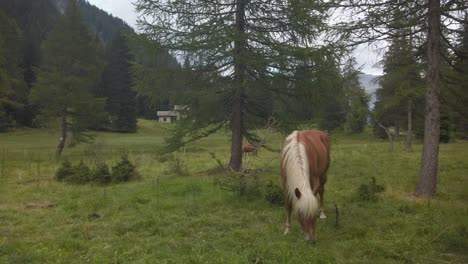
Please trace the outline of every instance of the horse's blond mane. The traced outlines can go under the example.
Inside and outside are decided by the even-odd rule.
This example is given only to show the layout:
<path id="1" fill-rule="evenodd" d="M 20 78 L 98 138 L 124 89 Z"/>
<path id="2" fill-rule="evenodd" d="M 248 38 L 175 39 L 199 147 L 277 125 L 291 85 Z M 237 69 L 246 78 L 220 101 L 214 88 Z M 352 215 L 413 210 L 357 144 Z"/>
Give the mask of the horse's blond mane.
<path id="1" fill-rule="evenodd" d="M 295 131 L 287 137 L 282 151 L 283 161 L 283 168 L 286 175 L 286 181 L 287 199 L 290 199 L 293 204 L 293 208 L 297 211 L 297 213 L 304 217 L 309 217 L 317 213 L 318 206 L 317 201 L 311 189 L 309 177 L 309 163 L 306 151 L 306 147 L 302 143 L 298 141 L 298 132 Z M 296 188 L 300 191 L 301 196 L 298 198 L 295 193 Z"/>

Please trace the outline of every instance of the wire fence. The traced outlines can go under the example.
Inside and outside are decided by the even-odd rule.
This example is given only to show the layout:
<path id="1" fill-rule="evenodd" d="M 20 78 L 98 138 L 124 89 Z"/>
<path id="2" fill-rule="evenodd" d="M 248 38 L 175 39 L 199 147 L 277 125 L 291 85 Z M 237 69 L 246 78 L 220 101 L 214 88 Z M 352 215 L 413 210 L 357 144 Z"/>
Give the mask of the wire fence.
<path id="1" fill-rule="evenodd" d="M 156 163 L 160 155 L 159 149 L 155 146 L 139 146 L 118 147 L 92 144 L 84 147 L 66 148 L 61 156 L 56 156 L 56 148 L 42 148 L 38 147 L 30 148 L 10 148 L 0 147 L 0 177 L 4 180 L 9 171 L 17 169 L 28 171 L 30 175 L 34 169 L 39 176 L 45 165 L 56 168 L 62 160 L 83 160 L 89 163 L 102 160 L 111 161 L 118 159 L 124 155 L 128 156 L 130 160 L 137 163 L 143 158 L 151 160 L 150 164 Z M 390 151 L 386 142 L 375 143 L 363 144 L 350 146 L 346 144 L 332 146 L 332 160 L 345 159 L 349 159 L 351 155 L 362 156 L 366 156 L 389 155 L 393 156 L 406 155 L 407 151 L 402 147 Z M 450 154 L 458 156 L 466 156 L 466 144 L 462 144 L 458 146 L 450 149 Z M 202 153 L 206 154 L 206 159 L 209 159 L 210 149 L 198 148 L 194 151 L 184 151 L 184 157 L 190 159 L 190 155 L 194 152 Z M 278 156 L 278 153 L 273 153 L 264 159 L 269 160 Z M 419 156 L 420 148 L 411 153 L 418 153 L 419 160 Z M 395 159 L 395 165 L 398 165 L 401 161 Z M 228 147 L 226 147 L 226 155 L 229 155 Z M 373 166 L 378 166 L 374 163 Z M 263 157 L 255 159 L 262 159 Z"/>
<path id="2" fill-rule="evenodd" d="M 19 178 L 39 181 L 50 180 L 62 161 L 66 160 L 73 161 L 84 161 L 89 164 L 94 164 L 99 161 L 104 161 L 114 163 L 123 156 L 128 156 L 129 159 L 136 164 L 139 163 L 142 157 L 151 159 L 153 164 L 156 162 L 158 155 L 158 149 L 152 148 L 126 148 L 100 147 L 95 149 L 91 148 L 67 149 L 59 156 L 56 155 L 56 149 L 48 148 L 0 148 L 0 180 L 3 184 L 8 183 L 7 179 Z"/>

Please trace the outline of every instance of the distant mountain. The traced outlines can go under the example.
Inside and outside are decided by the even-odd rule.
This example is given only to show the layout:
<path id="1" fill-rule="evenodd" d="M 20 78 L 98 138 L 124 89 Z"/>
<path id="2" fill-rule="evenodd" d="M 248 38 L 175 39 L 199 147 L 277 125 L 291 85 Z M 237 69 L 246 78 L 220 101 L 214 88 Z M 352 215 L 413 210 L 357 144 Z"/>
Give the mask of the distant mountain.
<path id="1" fill-rule="evenodd" d="M 107 43 L 113 40 L 119 32 L 134 33 L 134 30 L 127 24 L 122 19 L 115 17 L 91 4 L 83 0 L 79 0 L 79 5 L 82 13 L 83 19 L 90 27 L 93 32 L 95 32 L 99 39 L 105 43 Z"/>
<path id="2" fill-rule="evenodd" d="M 91 4 L 85 0 L 77 0 L 84 21 L 102 42 L 106 44 L 115 38 L 116 34 L 122 31 L 128 33 L 132 33 L 135 31 L 121 19 L 113 16 Z M 70 0 L 50 0 L 53 1 L 58 11 L 63 14 Z"/>
<path id="3" fill-rule="evenodd" d="M 48 32 L 52 29 L 57 18 L 64 13 L 68 5 L 71 0 L 0 0 L 0 11 L 5 12 L 9 16 L 15 19 L 20 28 L 26 36 L 35 38 L 35 41 L 43 40 Z M 134 30 L 120 18 L 115 17 L 91 4 L 85 0 L 76 0 L 80 9 L 83 20 L 97 37 L 101 41 L 106 44 L 115 38 L 116 34 L 121 31 L 133 34 Z M 32 42 L 29 38 L 26 42 L 30 43 Z"/>
<path id="4" fill-rule="evenodd" d="M 372 109 L 376 100 L 375 93 L 379 86 L 377 79 L 379 76 L 367 74 L 360 74 L 359 79 L 360 83 L 366 91 L 371 97 L 370 104 L 369 102 L 369 107 Z"/>

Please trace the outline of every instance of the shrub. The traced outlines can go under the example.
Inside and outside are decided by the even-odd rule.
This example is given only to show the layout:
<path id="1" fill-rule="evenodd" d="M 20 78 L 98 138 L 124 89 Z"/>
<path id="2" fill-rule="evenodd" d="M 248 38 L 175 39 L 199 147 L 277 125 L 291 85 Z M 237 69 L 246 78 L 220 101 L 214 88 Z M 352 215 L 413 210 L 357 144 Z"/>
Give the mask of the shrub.
<path id="1" fill-rule="evenodd" d="M 156 159 L 160 162 L 163 163 L 167 162 L 171 157 L 171 155 L 169 154 L 165 154 L 163 155 L 158 155 Z"/>
<path id="2" fill-rule="evenodd" d="M 72 167 L 72 174 L 65 178 L 65 181 L 70 183 L 83 184 L 88 183 L 92 178 L 92 172 L 90 168 L 82 161 L 80 161 L 77 165 Z"/>
<path id="3" fill-rule="evenodd" d="M 281 187 L 275 184 L 271 181 L 270 181 L 266 184 L 265 189 L 265 199 L 270 203 L 276 205 L 280 205 L 284 204 L 284 195 Z"/>
<path id="4" fill-rule="evenodd" d="M 101 184 L 107 184 L 111 182 L 112 181 L 112 177 L 108 166 L 106 163 L 102 162 L 98 162 L 94 171 L 93 172 L 93 178 L 90 180 L 93 182 Z"/>
<path id="5" fill-rule="evenodd" d="M 118 163 L 112 168 L 112 172 L 111 177 L 113 182 L 125 182 L 138 177 L 139 175 L 136 169 L 135 165 L 130 162 L 127 155 L 123 155 Z"/>
<path id="6" fill-rule="evenodd" d="M 257 174 L 253 174 L 246 172 L 233 172 L 227 174 L 221 178 L 216 180 L 215 183 L 221 187 L 221 189 L 229 191 L 235 193 L 239 194 L 240 196 L 244 196 L 252 198 L 255 197 L 261 197 L 261 191 L 259 187 L 260 186 Z"/>
<path id="7" fill-rule="evenodd" d="M 169 172 L 172 173 L 173 173 L 179 176 L 187 175 L 189 174 L 185 161 L 179 157 L 180 156 L 176 154 L 172 154 L 170 157 L 169 162 Z"/>
<path id="8" fill-rule="evenodd" d="M 375 193 L 379 193 L 384 191 L 384 186 L 376 184 L 376 180 L 375 177 L 372 177 L 371 182 L 368 186 L 368 184 L 361 184 L 358 189 L 357 192 L 357 199 L 362 202 L 374 202 L 378 200 L 378 198 Z"/>
<path id="9" fill-rule="evenodd" d="M 187 168 L 186 163 L 183 159 L 181 159 L 177 153 L 169 153 L 171 154 L 166 154 L 158 156 L 157 159 L 159 162 L 168 164 L 168 168 L 167 173 L 169 173 L 174 174 L 179 176 L 188 175 L 189 173 Z"/>
<path id="10" fill-rule="evenodd" d="M 55 175 L 55 180 L 62 181 L 69 183 L 82 184 L 90 183 L 107 184 L 113 182 L 125 182 L 137 178 L 139 175 L 135 166 L 129 161 L 127 156 L 122 156 L 122 159 L 112 169 L 112 173 L 111 173 L 107 164 L 103 162 L 96 163 L 96 167 L 92 170 L 81 160 L 78 164 L 74 166 L 68 161 L 64 161 L 58 169 Z"/>
<path id="11" fill-rule="evenodd" d="M 55 179 L 59 181 L 64 181 L 68 176 L 73 174 L 73 170 L 72 165 L 68 160 L 66 160 L 62 162 L 55 175 Z"/>

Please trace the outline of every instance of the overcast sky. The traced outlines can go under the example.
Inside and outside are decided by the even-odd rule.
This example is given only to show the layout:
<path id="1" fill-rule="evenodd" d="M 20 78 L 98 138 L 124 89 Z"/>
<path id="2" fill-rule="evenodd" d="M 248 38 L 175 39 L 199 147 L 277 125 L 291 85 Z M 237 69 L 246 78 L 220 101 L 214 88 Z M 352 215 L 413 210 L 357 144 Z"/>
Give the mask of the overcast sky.
<path id="1" fill-rule="evenodd" d="M 88 0 L 88 2 L 111 14 L 124 20 L 131 26 L 136 29 L 136 25 L 137 15 L 134 7 L 132 3 L 135 0 Z M 367 45 L 362 45 L 355 51 L 354 55 L 359 65 L 363 65 L 362 71 L 367 74 L 380 75 L 382 74 L 382 70 L 373 66 L 377 64 L 380 59 L 382 54 L 378 54 L 379 52 L 375 51 L 375 48 L 371 47 L 367 47 Z"/>

